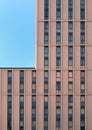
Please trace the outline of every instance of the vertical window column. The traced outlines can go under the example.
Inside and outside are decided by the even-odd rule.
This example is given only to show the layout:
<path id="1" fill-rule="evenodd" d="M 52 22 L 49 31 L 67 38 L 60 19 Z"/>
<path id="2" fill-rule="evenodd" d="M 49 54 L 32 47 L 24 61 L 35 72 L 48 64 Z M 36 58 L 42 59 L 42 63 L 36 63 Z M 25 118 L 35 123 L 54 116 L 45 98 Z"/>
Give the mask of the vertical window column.
<path id="1" fill-rule="evenodd" d="M 85 92 L 85 70 L 81 70 L 80 75 L 80 84 L 81 86 L 80 85 L 81 94 L 84 94 Z"/>
<path id="2" fill-rule="evenodd" d="M 48 95 L 45 95 L 44 98 L 44 130 L 48 130 Z"/>
<path id="3" fill-rule="evenodd" d="M 12 96 L 10 95 L 8 95 L 8 107 L 7 111 L 8 113 L 7 114 L 8 120 L 7 124 L 8 128 L 8 130 L 12 130 Z"/>
<path id="4" fill-rule="evenodd" d="M 73 19 L 73 0 L 68 0 L 68 19 L 71 20 Z"/>
<path id="5" fill-rule="evenodd" d="M 56 48 L 56 67 L 59 68 L 60 68 L 61 64 L 61 48 L 62 47 L 58 46 Z"/>
<path id="6" fill-rule="evenodd" d="M 80 130 L 85 130 L 85 95 L 81 95 L 80 100 Z"/>
<path id="7" fill-rule="evenodd" d="M 85 0 L 80 0 L 80 19 L 83 20 L 85 19 Z"/>
<path id="8" fill-rule="evenodd" d="M 56 19 L 59 20 L 61 19 L 61 0 L 56 0 Z"/>
<path id="9" fill-rule="evenodd" d="M 61 105 L 60 107 L 61 102 L 60 98 L 61 96 L 60 95 L 56 95 L 56 130 L 60 130 L 60 126 L 61 118 L 60 119 L 61 111 L 60 113 L 61 109 Z"/>
<path id="10" fill-rule="evenodd" d="M 20 93 L 24 93 L 24 70 L 20 70 Z"/>
<path id="11" fill-rule="evenodd" d="M 68 66 L 73 66 L 73 48 L 74 47 L 70 46 L 68 48 Z"/>
<path id="12" fill-rule="evenodd" d="M 73 95 L 68 95 L 68 130 L 73 130 Z"/>
<path id="13" fill-rule="evenodd" d="M 48 56 L 49 58 L 49 53 L 48 55 L 49 51 L 48 46 L 45 46 L 44 49 L 44 67 L 48 67 L 49 62 L 48 58 L 49 60 Z"/>
<path id="14" fill-rule="evenodd" d="M 61 42 L 61 22 L 57 21 L 59 22 L 56 22 L 56 44 L 60 44 Z"/>
<path id="15" fill-rule="evenodd" d="M 49 16 L 49 0 L 44 0 L 44 19 L 47 20 L 48 20 Z"/>
<path id="16" fill-rule="evenodd" d="M 48 76 L 48 70 L 45 70 L 44 73 L 44 93 L 48 93 L 48 81 L 49 77 L 48 79 L 49 74 Z"/>
<path id="17" fill-rule="evenodd" d="M 32 98 L 32 130 L 36 130 L 36 95 L 33 95 Z"/>
<path id="18" fill-rule="evenodd" d="M 68 91 L 70 95 L 73 91 L 73 72 L 74 71 L 70 70 L 68 72 Z"/>
<path id="19" fill-rule="evenodd" d="M 59 94 L 60 94 L 61 90 L 61 71 L 60 70 L 56 70 L 56 93 Z"/>
<path id="20" fill-rule="evenodd" d="M 12 70 L 8 70 L 8 93 L 12 93 Z"/>
<path id="21" fill-rule="evenodd" d="M 49 24 L 47 20 L 45 23 L 44 21 L 44 44 L 48 44 L 49 40 Z"/>
<path id="22" fill-rule="evenodd" d="M 36 93 L 36 71 L 34 70 L 32 70 L 32 93 Z"/>
<path id="23" fill-rule="evenodd" d="M 85 44 L 85 22 L 83 21 L 84 22 L 80 22 L 80 42 L 81 44 Z"/>
<path id="24" fill-rule="evenodd" d="M 73 70 L 69 70 L 68 73 L 68 94 L 69 92 L 68 97 L 68 130 L 73 130 Z"/>
<path id="25" fill-rule="evenodd" d="M 20 95 L 20 130 L 24 130 L 24 95 Z"/>
<path id="26" fill-rule="evenodd" d="M 74 22 L 70 21 L 68 23 L 68 44 L 73 44 L 73 23 Z"/>
<path id="27" fill-rule="evenodd" d="M 60 81 L 56 81 L 56 92 L 59 93 L 60 93 L 61 87 L 61 82 Z"/>
<path id="28" fill-rule="evenodd" d="M 80 73 L 80 94 L 81 92 L 80 101 L 80 130 L 85 130 L 85 70 L 81 70 Z"/>
<path id="29" fill-rule="evenodd" d="M 81 46 L 81 48 L 80 52 L 81 50 L 80 55 L 80 64 L 81 66 L 85 66 L 85 46 Z"/>

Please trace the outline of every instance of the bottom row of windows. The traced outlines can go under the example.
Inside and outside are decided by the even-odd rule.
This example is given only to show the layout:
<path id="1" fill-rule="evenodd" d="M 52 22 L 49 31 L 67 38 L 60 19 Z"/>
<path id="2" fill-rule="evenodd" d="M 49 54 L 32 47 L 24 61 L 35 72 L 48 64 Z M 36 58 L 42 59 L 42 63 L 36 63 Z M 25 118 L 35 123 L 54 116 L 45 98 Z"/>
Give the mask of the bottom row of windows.
<path id="1" fill-rule="evenodd" d="M 81 95 L 80 100 L 80 126 L 81 130 L 85 130 L 85 95 Z M 73 124 L 73 107 L 71 103 L 73 102 L 73 97 L 74 96 L 70 95 L 68 97 L 68 126 L 69 130 L 72 130 Z M 59 130 L 60 128 L 60 121 L 61 123 L 60 116 L 61 110 L 60 103 L 61 105 L 60 100 L 60 95 L 59 95 L 57 96 L 56 97 L 56 130 Z M 8 130 L 12 130 L 12 96 L 9 95 L 8 98 L 8 123 L 7 121 L 8 125 Z M 20 98 L 20 130 L 24 130 L 24 96 L 21 95 Z M 47 94 L 44 98 L 44 130 L 48 130 L 48 97 Z M 36 130 L 36 96 L 32 96 L 32 130 Z"/>

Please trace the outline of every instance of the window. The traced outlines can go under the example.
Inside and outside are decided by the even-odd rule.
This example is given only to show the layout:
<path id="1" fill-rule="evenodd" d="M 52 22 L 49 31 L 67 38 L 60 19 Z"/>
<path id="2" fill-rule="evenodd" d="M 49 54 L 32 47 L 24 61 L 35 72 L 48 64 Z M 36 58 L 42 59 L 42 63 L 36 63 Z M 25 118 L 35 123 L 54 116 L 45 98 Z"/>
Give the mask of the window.
<path id="1" fill-rule="evenodd" d="M 85 129 L 84 125 L 82 128 L 81 126 L 81 130 L 85 130 Z"/>
<path id="2" fill-rule="evenodd" d="M 73 0 L 68 0 L 68 16 L 69 20 L 72 20 L 73 16 Z"/>
<path id="3" fill-rule="evenodd" d="M 32 85 L 36 85 L 36 71 L 34 69 L 32 72 Z"/>
<path id="4" fill-rule="evenodd" d="M 46 96 L 48 95 L 44 96 L 44 102 L 48 102 L 48 96 Z"/>
<path id="5" fill-rule="evenodd" d="M 45 56 L 48 56 L 48 46 L 45 46 L 44 48 L 44 52 Z"/>
<path id="6" fill-rule="evenodd" d="M 44 35 L 44 44 L 48 44 L 49 39 L 48 32 L 45 32 Z"/>
<path id="7" fill-rule="evenodd" d="M 68 28 L 70 31 L 73 30 L 73 22 L 69 22 L 68 24 Z"/>
<path id="8" fill-rule="evenodd" d="M 56 44 L 60 44 L 61 42 L 61 22 L 56 22 Z"/>
<path id="9" fill-rule="evenodd" d="M 61 0 L 56 0 L 56 19 L 59 20 L 61 19 Z"/>
<path id="10" fill-rule="evenodd" d="M 72 114 L 68 114 L 68 121 L 72 121 L 73 119 L 73 118 Z"/>
<path id="11" fill-rule="evenodd" d="M 60 44 L 61 42 L 61 36 L 60 32 L 56 32 L 56 44 Z"/>
<path id="12" fill-rule="evenodd" d="M 69 106 L 68 109 L 68 113 L 70 114 L 74 113 L 73 112 L 72 106 Z"/>
<path id="13" fill-rule="evenodd" d="M 85 114 L 81 114 L 81 120 L 82 122 L 85 121 Z"/>
<path id="14" fill-rule="evenodd" d="M 58 120 L 56 120 L 56 128 L 60 128 L 60 121 Z"/>
<path id="15" fill-rule="evenodd" d="M 61 77 L 61 73 L 60 70 L 56 70 L 56 78 L 60 78 Z"/>
<path id="16" fill-rule="evenodd" d="M 56 90 L 57 92 L 60 91 L 61 87 L 60 81 L 57 81 L 56 84 Z"/>
<path id="17" fill-rule="evenodd" d="M 20 93 L 24 93 L 24 70 L 20 70 Z"/>
<path id="18" fill-rule="evenodd" d="M 20 110 L 20 114 L 24 114 L 24 109 L 22 107 Z"/>
<path id="19" fill-rule="evenodd" d="M 45 84 L 44 87 L 44 93 L 48 93 L 48 84 Z"/>
<path id="20" fill-rule="evenodd" d="M 49 26 L 48 22 L 44 22 L 44 44 L 48 44 L 49 38 Z"/>
<path id="21" fill-rule="evenodd" d="M 32 102 L 36 102 L 36 96 L 32 96 Z"/>
<path id="22" fill-rule="evenodd" d="M 32 93 L 36 93 L 36 71 L 34 70 L 32 70 Z"/>
<path id="23" fill-rule="evenodd" d="M 33 84 L 32 87 L 32 93 L 34 93 L 35 95 L 36 91 L 36 84 Z"/>
<path id="24" fill-rule="evenodd" d="M 68 121 L 72 121 L 73 119 L 73 108 L 74 107 L 70 106 L 68 108 Z"/>
<path id="25" fill-rule="evenodd" d="M 48 93 L 48 71 L 44 71 L 44 93 Z"/>
<path id="26" fill-rule="evenodd" d="M 44 65 L 45 67 L 48 66 L 48 57 L 44 57 Z"/>
<path id="27" fill-rule="evenodd" d="M 8 77 L 12 77 L 12 70 L 8 70 Z"/>
<path id="28" fill-rule="evenodd" d="M 69 20 L 72 20 L 73 16 L 73 9 L 71 8 L 70 7 L 68 11 L 69 15 Z"/>
<path id="29" fill-rule="evenodd" d="M 60 114 L 60 106 L 56 106 L 56 114 Z"/>
<path id="30" fill-rule="evenodd" d="M 85 84 L 85 71 L 83 69 L 81 72 L 81 82 L 80 80 L 81 84 Z"/>
<path id="31" fill-rule="evenodd" d="M 48 70 L 44 71 L 44 84 L 48 84 L 48 71 L 46 71 Z"/>
<path id="32" fill-rule="evenodd" d="M 12 96 L 10 94 L 8 97 L 8 103 L 7 116 L 8 117 L 7 124 L 9 130 L 13 129 L 12 128 Z"/>
<path id="33" fill-rule="evenodd" d="M 48 0 L 44 0 L 44 19 L 47 20 L 48 20 L 49 16 L 49 1 Z"/>
<path id="34" fill-rule="evenodd" d="M 60 67 L 61 63 L 61 50 L 60 46 L 57 46 L 56 49 L 56 66 L 59 67 Z"/>
<path id="35" fill-rule="evenodd" d="M 44 31 L 47 32 L 48 32 L 49 28 L 49 26 L 48 22 L 44 22 Z"/>
<path id="36" fill-rule="evenodd" d="M 68 84 L 68 88 L 69 92 L 72 92 L 73 90 L 73 81 L 69 81 Z"/>
<path id="37" fill-rule="evenodd" d="M 69 76 L 69 78 L 73 78 L 73 71 L 71 70 L 69 70 L 69 74 L 68 72 Z"/>
<path id="38" fill-rule="evenodd" d="M 24 70 L 20 70 L 20 84 L 24 84 Z"/>
<path id="39" fill-rule="evenodd" d="M 81 108 L 81 114 L 85 114 L 85 109 L 83 108 Z"/>
<path id="40" fill-rule="evenodd" d="M 47 127 L 48 125 L 48 121 L 44 121 L 44 126 Z"/>
<path id="41" fill-rule="evenodd" d="M 23 130 L 24 128 L 24 96 L 22 94 L 20 97 L 20 129 Z"/>
<path id="42" fill-rule="evenodd" d="M 60 96 L 58 96 L 60 95 L 56 96 L 56 129 L 58 130 L 60 127 L 60 112 L 61 114 L 60 109 Z"/>
<path id="43" fill-rule="evenodd" d="M 73 65 L 73 48 L 74 47 L 70 46 L 68 48 L 68 65 L 71 66 Z"/>
<path id="44" fill-rule="evenodd" d="M 80 19 L 83 20 L 85 19 L 85 0 L 80 0 Z"/>
<path id="45" fill-rule="evenodd" d="M 74 96 L 70 95 L 68 97 L 68 102 L 71 103 L 73 102 L 73 97 Z"/>
<path id="46" fill-rule="evenodd" d="M 12 96 L 10 94 L 8 97 L 8 102 L 12 102 Z"/>
<path id="47" fill-rule="evenodd" d="M 36 96 L 34 95 L 32 95 L 32 130 L 36 130 Z"/>
<path id="48" fill-rule="evenodd" d="M 8 93 L 11 93 L 12 91 L 12 70 L 8 70 Z"/>
<path id="49" fill-rule="evenodd" d="M 80 98 L 81 106 L 81 108 L 85 108 L 85 96 L 83 94 Z"/>
<path id="50" fill-rule="evenodd" d="M 10 70 L 8 70 L 8 85 L 12 84 L 12 71 Z"/>
<path id="51" fill-rule="evenodd" d="M 44 97 L 44 130 L 47 129 L 48 129 L 48 96 L 46 94 Z"/>
<path id="52" fill-rule="evenodd" d="M 56 30 L 59 31 L 60 31 L 61 27 L 61 22 L 57 21 L 59 22 L 56 22 Z"/>
<path id="53" fill-rule="evenodd" d="M 72 44 L 73 42 L 73 32 L 69 32 L 68 36 L 68 40 L 69 44 Z"/>
<path id="54" fill-rule="evenodd" d="M 69 7 L 71 8 L 73 5 L 73 0 L 68 0 Z"/>
<path id="55" fill-rule="evenodd" d="M 61 100 L 59 95 L 57 95 L 56 98 L 56 106 L 60 106 L 60 104 Z"/>
<path id="56" fill-rule="evenodd" d="M 20 102 L 24 102 L 24 96 L 21 95 L 20 98 Z"/>
<path id="57" fill-rule="evenodd" d="M 85 46 L 81 46 L 81 51 L 80 62 L 81 66 L 85 66 Z"/>
<path id="58" fill-rule="evenodd" d="M 32 77 L 36 77 L 36 71 L 34 69 L 32 72 Z"/>
<path id="59" fill-rule="evenodd" d="M 68 91 L 71 92 L 73 91 L 73 72 L 74 71 L 70 70 L 68 72 Z"/>
<path id="60" fill-rule="evenodd" d="M 85 29 L 85 22 L 81 22 L 81 26 L 80 27 L 81 31 L 84 31 Z"/>
<path id="61" fill-rule="evenodd" d="M 36 124 L 35 126 L 36 122 L 37 121 L 32 121 L 32 130 L 36 130 Z M 34 126 L 33 127 L 33 125 L 34 125 Z"/>
<path id="62" fill-rule="evenodd" d="M 45 46 L 44 49 L 44 66 L 48 66 L 48 46 Z"/>
<path id="63" fill-rule="evenodd" d="M 85 95 L 81 95 L 80 100 L 80 104 L 81 102 L 80 107 L 80 125 L 81 129 L 85 129 Z"/>
<path id="64" fill-rule="evenodd" d="M 85 32 L 81 32 L 80 37 L 80 42 L 81 44 L 85 44 Z"/>

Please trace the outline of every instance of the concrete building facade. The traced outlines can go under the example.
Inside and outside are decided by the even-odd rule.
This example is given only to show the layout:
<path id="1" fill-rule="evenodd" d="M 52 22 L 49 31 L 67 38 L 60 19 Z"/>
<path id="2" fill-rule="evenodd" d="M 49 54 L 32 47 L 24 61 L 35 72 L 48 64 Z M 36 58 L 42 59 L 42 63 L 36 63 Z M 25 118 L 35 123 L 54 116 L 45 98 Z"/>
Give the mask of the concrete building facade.
<path id="1" fill-rule="evenodd" d="M 92 0 L 37 0 L 36 3 L 36 49 L 36 68 L 1 68 L 0 71 L 0 130 L 92 130 L 92 104 L 91 106 L 92 100 Z"/>

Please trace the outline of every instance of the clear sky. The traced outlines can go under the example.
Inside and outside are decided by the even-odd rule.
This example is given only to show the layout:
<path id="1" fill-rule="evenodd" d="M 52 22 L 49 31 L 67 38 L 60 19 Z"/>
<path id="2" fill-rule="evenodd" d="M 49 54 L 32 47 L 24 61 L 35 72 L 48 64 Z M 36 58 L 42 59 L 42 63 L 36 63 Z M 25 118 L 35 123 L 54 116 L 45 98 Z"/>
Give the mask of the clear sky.
<path id="1" fill-rule="evenodd" d="M 35 19 L 35 0 L 0 0 L 0 67 L 34 67 L 35 65 Z"/>

